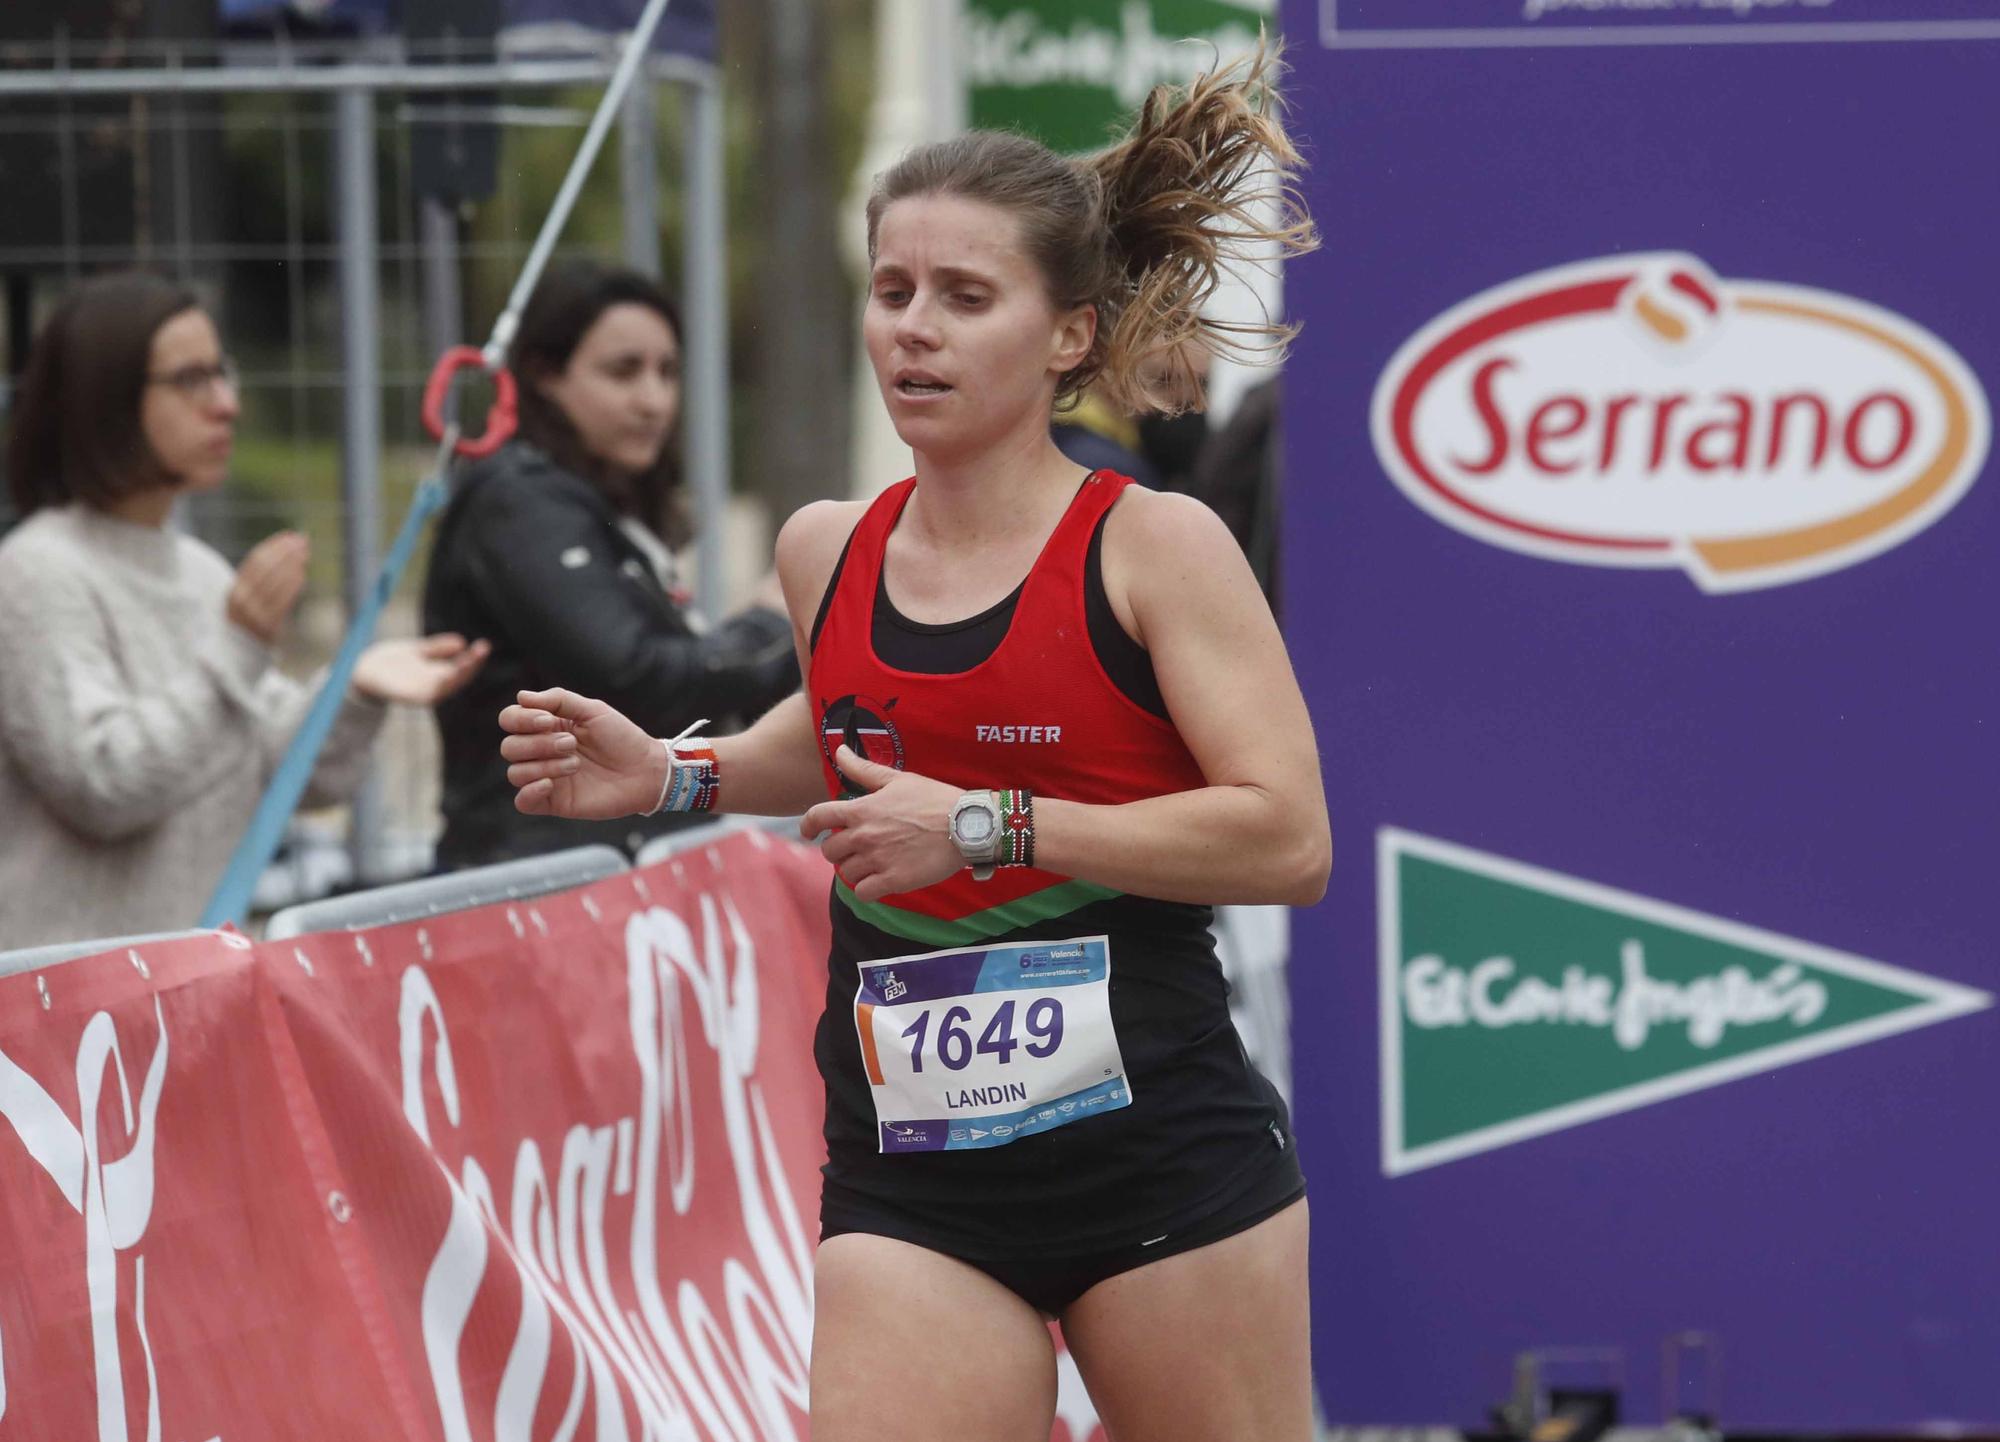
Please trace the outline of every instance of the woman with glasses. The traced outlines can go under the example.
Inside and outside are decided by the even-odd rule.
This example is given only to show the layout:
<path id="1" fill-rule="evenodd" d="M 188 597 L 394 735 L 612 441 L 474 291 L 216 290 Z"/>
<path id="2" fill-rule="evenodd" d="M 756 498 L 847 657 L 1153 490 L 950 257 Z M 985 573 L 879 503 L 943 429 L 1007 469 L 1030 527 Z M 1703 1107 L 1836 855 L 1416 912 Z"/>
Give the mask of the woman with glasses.
<path id="1" fill-rule="evenodd" d="M 67 297 L 38 334 L 16 392 L 5 459 L 19 524 L 0 542 L 0 861 L 0 949 L 186 927 L 198 918 L 315 690 L 277 671 L 272 654 L 307 578 L 308 540 L 291 530 L 264 539 L 234 569 L 212 549 L 168 524 L 180 496 L 217 489 L 227 474 L 239 409 L 236 377 L 213 323 L 190 290 L 133 272 L 96 279 Z M 349 694 L 305 796 L 308 805 L 338 802 L 357 786 L 386 702 L 429 705 L 461 687 L 484 661 L 486 645 L 446 635 L 376 642 L 361 656 Z"/>

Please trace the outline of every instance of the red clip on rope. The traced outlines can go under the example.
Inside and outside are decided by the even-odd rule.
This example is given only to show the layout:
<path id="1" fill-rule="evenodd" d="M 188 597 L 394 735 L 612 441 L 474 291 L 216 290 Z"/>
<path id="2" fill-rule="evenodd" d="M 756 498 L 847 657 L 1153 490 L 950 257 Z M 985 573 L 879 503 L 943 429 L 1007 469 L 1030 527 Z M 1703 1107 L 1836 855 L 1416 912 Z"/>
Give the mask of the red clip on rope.
<path id="1" fill-rule="evenodd" d="M 518 421 L 516 384 L 510 371 L 503 367 L 490 373 L 497 391 L 487 416 L 485 432 L 474 438 L 460 438 L 455 447 L 455 455 L 476 459 L 490 455 L 514 435 Z M 483 353 L 473 346 L 457 346 L 443 353 L 427 381 L 422 402 L 422 420 L 432 438 L 442 440 L 445 433 L 444 408 L 457 372 L 470 368 L 486 369 Z"/>

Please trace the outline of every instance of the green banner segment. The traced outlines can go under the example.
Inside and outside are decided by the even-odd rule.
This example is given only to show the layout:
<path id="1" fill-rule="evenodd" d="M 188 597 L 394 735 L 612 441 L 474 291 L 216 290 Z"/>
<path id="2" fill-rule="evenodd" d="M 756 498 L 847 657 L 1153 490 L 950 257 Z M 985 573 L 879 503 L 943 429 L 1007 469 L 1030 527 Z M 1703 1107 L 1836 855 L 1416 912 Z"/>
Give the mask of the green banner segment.
<path id="1" fill-rule="evenodd" d="M 1061 151 L 1080 152 L 1101 148 L 1115 138 L 1155 83 L 1186 81 L 1221 58 L 1233 58 L 1254 46 L 1260 24 L 1271 20 L 1269 3 L 1216 0 L 964 0 L 961 50 L 970 122 L 974 127 L 1022 130 Z"/>
<path id="2" fill-rule="evenodd" d="M 1384 1172 L 1392 1177 L 1984 1008 L 1993 999 L 1983 992 L 1408 832 L 1385 827 L 1378 836 Z"/>

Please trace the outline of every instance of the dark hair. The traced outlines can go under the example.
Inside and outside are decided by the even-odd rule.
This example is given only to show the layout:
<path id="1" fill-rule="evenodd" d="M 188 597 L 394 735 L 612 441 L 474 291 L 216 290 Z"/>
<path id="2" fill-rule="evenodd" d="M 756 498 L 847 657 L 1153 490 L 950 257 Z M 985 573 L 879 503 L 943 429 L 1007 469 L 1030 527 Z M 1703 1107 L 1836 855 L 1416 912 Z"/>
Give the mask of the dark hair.
<path id="1" fill-rule="evenodd" d="M 1302 160 L 1284 131 L 1274 85 L 1282 70 L 1278 48 L 1261 42 L 1254 52 L 1180 87 L 1156 86 L 1127 137 L 1096 155 L 1071 160 L 1022 135 L 980 130 L 914 150 L 877 178 L 866 208 L 871 262 L 881 216 L 896 199 L 933 194 L 955 195 L 1008 209 L 1020 217 L 1025 247 L 1042 272 L 1052 301 L 1061 309 L 1089 304 L 1099 313 L 1096 340 L 1083 362 L 1060 379 L 1057 403 L 1067 403 L 1094 382 L 1112 404 L 1127 411 L 1179 410 L 1176 393 L 1200 397 L 1203 388 L 1187 357 L 1189 346 L 1218 355 L 1270 358 L 1282 353 L 1298 328 L 1273 322 L 1233 323 L 1202 317 L 1201 309 L 1231 264 L 1252 259 L 1259 243 L 1276 242 L 1287 255 L 1314 249 L 1318 237 L 1291 182 Z M 1148 362 L 1165 361 L 1149 378 Z"/>
<path id="2" fill-rule="evenodd" d="M 130 493 L 176 483 L 144 437 L 141 406 L 155 335 L 167 321 L 200 305 L 193 291 L 145 272 L 121 272 L 90 280 L 64 298 L 42 328 L 30 350 L 16 393 L 7 448 L 7 475 L 16 511 L 24 517 L 41 508 L 80 500 L 101 508 Z"/>
<path id="3" fill-rule="evenodd" d="M 656 464 L 637 476 L 619 472 L 588 452 L 568 415 L 541 391 L 536 381 L 562 373 L 587 332 L 607 309 L 620 304 L 638 304 L 659 313 L 680 345 L 683 332 L 676 306 L 656 283 L 637 272 L 574 260 L 551 268 L 537 285 L 522 313 L 518 330 L 509 350 L 508 365 L 518 384 L 519 433 L 561 466 L 595 483 L 621 512 L 633 515 L 674 545 L 683 544 L 693 533 L 679 493 L 678 418 Z"/>

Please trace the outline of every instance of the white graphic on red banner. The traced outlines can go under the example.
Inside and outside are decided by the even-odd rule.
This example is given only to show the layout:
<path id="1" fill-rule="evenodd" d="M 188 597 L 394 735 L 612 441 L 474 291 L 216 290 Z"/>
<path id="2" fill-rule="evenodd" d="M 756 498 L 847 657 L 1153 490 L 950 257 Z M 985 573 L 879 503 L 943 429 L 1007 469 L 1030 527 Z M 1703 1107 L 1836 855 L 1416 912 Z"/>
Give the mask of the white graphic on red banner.
<path id="1" fill-rule="evenodd" d="M 826 866 L 814 851 L 739 832 L 696 854 L 572 892 L 398 927 L 252 946 L 238 936 L 199 937 L 0 979 L 0 1242 L 11 1276 L 0 1292 L 0 1433 L 13 1442 L 224 1442 L 280 1436 L 402 1438 L 432 1442 L 779 1442 L 806 1437 L 821 1093 L 810 1046 L 824 986 Z M 1073 1366 L 1063 1366 L 1055 1442 L 1101 1436 Z"/>

